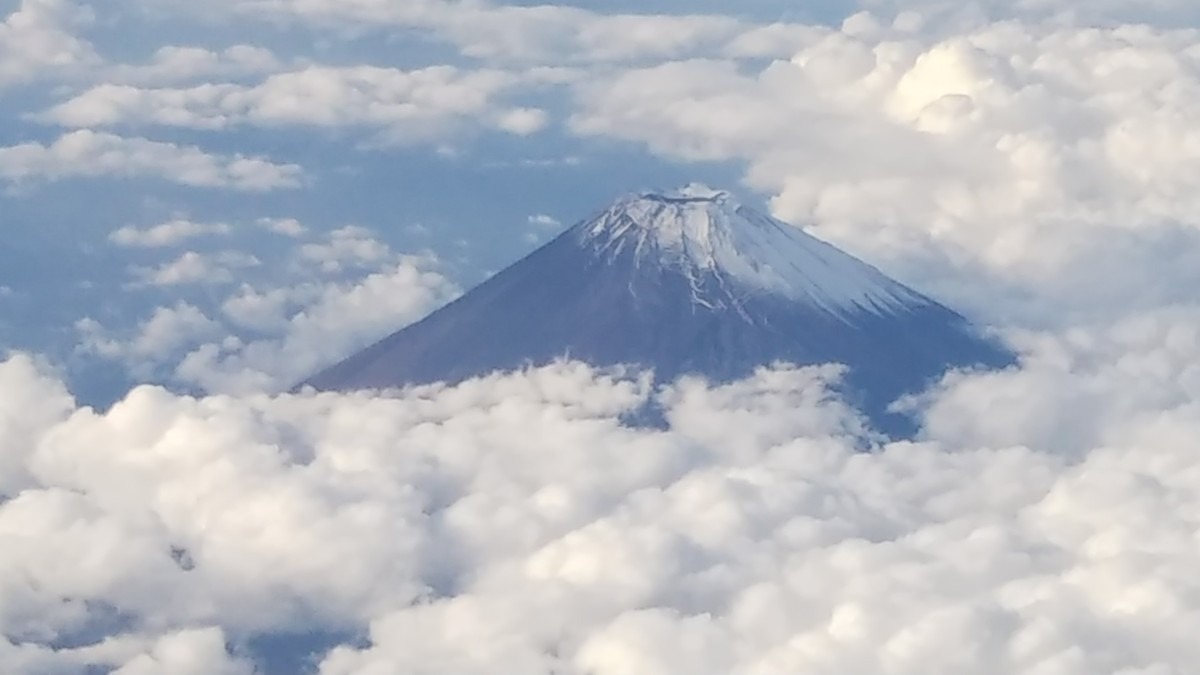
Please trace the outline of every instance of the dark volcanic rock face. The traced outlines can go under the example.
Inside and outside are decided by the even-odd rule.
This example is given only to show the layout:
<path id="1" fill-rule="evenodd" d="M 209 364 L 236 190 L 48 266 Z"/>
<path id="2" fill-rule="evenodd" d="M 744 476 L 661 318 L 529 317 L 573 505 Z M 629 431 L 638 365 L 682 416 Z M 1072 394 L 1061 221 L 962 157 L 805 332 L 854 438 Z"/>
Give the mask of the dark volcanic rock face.
<path id="1" fill-rule="evenodd" d="M 594 220 L 583 222 L 435 313 L 311 378 L 306 384 L 325 390 L 383 388 L 438 381 L 455 382 L 494 371 L 543 364 L 564 356 L 602 366 L 629 364 L 653 369 L 659 382 L 694 373 L 720 382 L 747 375 L 759 366 L 781 361 L 802 365 L 835 362 L 848 366 L 842 392 L 882 431 L 900 436 L 912 431 L 911 421 L 885 411 L 896 397 L 919 390 L 953 366 L 1000 367 L 1012 363 L 1013 355 L 982 337 L 957 313 L 883 275 L 876 269 L 797 229 L 739 205 L 726 193 L 691 186 L 675 193 L 639 195 L 621 200 Z"/>

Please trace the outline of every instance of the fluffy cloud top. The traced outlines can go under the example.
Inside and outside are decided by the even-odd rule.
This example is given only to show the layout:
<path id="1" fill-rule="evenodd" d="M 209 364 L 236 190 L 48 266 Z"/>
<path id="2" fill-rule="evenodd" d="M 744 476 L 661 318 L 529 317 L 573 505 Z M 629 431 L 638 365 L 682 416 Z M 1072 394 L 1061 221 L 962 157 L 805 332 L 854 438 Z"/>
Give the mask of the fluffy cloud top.
<path id="1" fill-rule="evenodd" d="M 405 255 L 362 278 L 350 282 L 310 283 L 261 291 L 245 286 L 221 305 L 225 319 L 236 326 L 266 333 L 244 339 L 232 338 L 205 344 L 183 356 L 174 370 L 174 378 L 199 385 L 206 391 L 250 392 L 285 388 L 421 317 L 456 296 L 459 289 L 436 269 L 436 261 Z"/>
<path id="2" fill-rule="evenodd" d="M 571 364 L 382 396 L 369 394 L 187 398 L 143 386 L 104 414 L 74 407 L 62 385 L 19 355 L 0 366 L 0 400 L 0 438 L 9 498 L 0 505 L 1 653 L 14 672 L 54 672 L 86 662 L 130 668 L 177 662 L 244 673 L 243 646 L 252 634 L 320 630 L 365 636 L 316 656 L 322 675 L 388 672 L 473 673 L 888 673 L 1184 673 L 1197 658 L 1195 516 L 1200 500 L 1194 377 L 1163 366 L 1138 392 L 1128 392 L 1128 362 L 1152 363 L 1164 348 L 1194 359 L 1199 342 L 1180 342 L 1167 322 L 1132 335 L 1096 336 L 1096 349 L 1120 351 L 1122 359 L 1087 359 L 1085 350 L 1045 346 L 1024 370 L 1005 375 L 958 377 L 938 397 L 925 441 L 887 445 L 864 453 L 857 418 L 824 388 L 838 369 L 765 370 L 747 380 L 716 387 L 689 380 L 655 392 L 647 382 Z M 996 378 L 1020 378 L 1088 394 L 1045 397 L 1035 409 L 1041 421 L 1096 419 L 1124 400 L 1127 412 L 1064 446 L 1009 407 L 962 402 L 1008 399 Z M 671 425 L 665 430 L 626 429 L 618 417 L 656 395 Z M 1081 353 L 1074 373 L 1051 365 L 1062 351 Z M 1169 403 L 1148 393 L 1156 386 L 1190 393 Z M 97 646 L 59 647 L 99 633 L 113 636 Z M 948 430 L 942 418 L 978 424 L 971 433 Z"/>
<path id="3" fill-rule="evenodd" d="M 287 237 L 285 249 L 272 242 L 272 254 L 287 253 L 282 260 L 263 260 L 249 251 L 225 250 L 209 253 L 186 251 L 150 266 L 138 265 L 128 269 L 132 279 L 122 292 L 167 291 L 180 298 L 172 304 L 158 307 L 127 330 L 112 330 L 91 317 L 74 325 L 83 342 L 75 352 L 121 363 L 143 380 L 166 381 L 214 392 L 278 391 L 422 316 L 459 294 L 459 288 L 447 277 L 437 256 L 399 254 L 363 226 L 343 226 L 318 239 L 294 218 L 261 219 L 258 224 Z M 232 228 L 176 220 L 147 229 L 122 228 L 109 237 L 116 244 L 158 247 Z M 245 273 L 253 268 L 265 281 L 252 282 Z"/>

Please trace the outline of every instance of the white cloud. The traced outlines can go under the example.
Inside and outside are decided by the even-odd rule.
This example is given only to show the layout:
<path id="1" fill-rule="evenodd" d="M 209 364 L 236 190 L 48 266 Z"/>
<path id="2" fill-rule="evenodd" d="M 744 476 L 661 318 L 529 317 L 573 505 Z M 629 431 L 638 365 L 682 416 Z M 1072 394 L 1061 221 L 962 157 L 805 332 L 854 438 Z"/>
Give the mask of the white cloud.
<path id="1" fill-rule="evenodd" d="M 236 251 L 225 251 L 214 254 L 205 254 L 192 251 L 188 251 L 181 254 L 178 258 L 155 267 L 131 267 L 130 271 L 137 285 L 156 286 L 160 287 L 193 284 L 219 284 L 228 283 L 234 280 L 234 270 L 260 266 L 262 262 L 253 255 Z"/>
<path id="2" fill-rule="evenodd" d="M 293 164 L 275 164 L 263 158 L 209 154 L 196 147 L 121 136 L 89 130 L 76 130 L 62 135 L 50 145 L 32 142 L 0 148 L 0 179 L 18 183 L 42 180 L 51 181 L 74 177 L 156 177 L 184 185 L 257 192 L 299 187 L 302 176 L 301 168 Z"/>
<path id="3" fill-rule="evenodd" d="M 496 122 L 497 127 L 509 133 L 520 136 L 528 136 L 541 130 L 547 125 L 547 115 L 544 110 L 529 108 L 517 108 L 501 114 Z"/>
<path id="4" fill-rule="evenodd" d="M 76 329 L 82 339 L 78 350 L 112 360 L 119 360 L 125 363 L 139 376 L 149 376 L 152 365 L 167 359 L 183 350 L 196 347 L 208 341 L 219 338 L 223 333 L 220 324 L 209 318 L 200 308 L 186 302 L 180 301 L 171 306 L 156 308 L 149 317 L 140 322 L 134 335 L 130 337 L 116 336 L 95 319 L 85 318 L 76 323 Z"/>
<path id="5" fill-rule="evenodd" d="M 30 480 L 24 461 L 42 430 L 65 417 L 76 404 L 64 385 L 42 375 L 47 367 L 26 354 L 7 355 L 0 373 L 0 390 L 8 392 L 20 392 L 20 396 L 0 396 L 0 438 L 4 439 L 0 456 L 0 500 L 9 498 L 27 486 Z M 26 404 L 30 401 L 38 401 L 39 405 L 31 407 Z"/>
<path id="6" fill-rule="evenodd" d="M 562 225 L 561 221 L 547 214 L 536 214 L 529 216 L 528 221 L 530 225 L 551 230 L 559 229 Z"/>
<path id="7" fill-rule="evenodd" d="M 1146 414 L 1119 414 L 1070 454 L 1003 406 L 955 407 L 953 415 L 983 423 L 993 415 L 1004 435 L 948 433 L 935 421 L 926 440 L 859 452 L 858 421 L 823 388 L 835 369 L 772 370 L 720 388 L 689 381 L 660 394 L 672 427 L 666 430 L 625 429 L 616 418 L 651 395 L 647 380 L 614 379 L 575 363 L 380 396 L 362 394 L 190 399 L 143 386 L 105 413 L 66 408 L 58 397 L 0 396 L 0 405 L 28 424 L 15 433 L 0 425 L 0 449 L 28 475 L 26 490 L 0 507 L 0 592 L 13 599 L 0 609 L 0 633 L 12 640 L 36 623 L 45 636 L 67 636 L 89 624 L 86 607 L 108 606 L 130 618 L 141 645 L 120 662 L 161 660 L 173 635 L 189 635 L 186 652 L 224 660 L 215 626 L 229 639 L 286 628 L 369 629 L 369 641 L 320 655 L 322 675 L 377 672 L 486 673 L 746 672 L 1056 674 L 1185 672 L 1197 658 L 1194 530 L 1200 525 L 1200 475 L 1195 450 L 1197 389 L 1177 389 L 1173 400 L 1156 398 L 1155 385 L 1195 379 L 1146 357 L 1173 352 L 1182 364 L 1197 354 L 1196 322 L 1179 315 L 1173 327 L 1128 327 L 1089 346 L 1078 338 L 1057 348 L 1089 373 L 1090 400 L 1046 395 L 1046 418 L 1112 411 L 1111 402 L 1140 399 Z M 1 392 L 63 389 L 20 358 L 0 365 Z M 1044 378 L 1065 378 L 1047 356 L 1027 366 L 1028 396 Z M 41 672 L 82 658 L 79 653 L 42 648 Z M 1130 393 L 1137 363 L 1156 376 Z M 990 388 L 988 375 L 954 388 Z"/>
<path id="8" fill-rule="evenodd" d="M 101 667 L 115 675 L 250 675 L 256 672 L 248 660 L 230 654 L 225 644 L 224 633 L 220 628 L 187 629 L 151 638 L 140 636 L 124 636 L 84 647 L 55 649 L 31 643 L 12 644 L 0 636 L 0 655 L 9 671 L 16 674 L 37 673 L 73 673 L 89 671 Z"/>
<path id="9" fill-rule="evenodd" d="M 1094 2 L 1079 3 L 1068 0 L 968 0 L 964 2 L 954 2 L 946 0 L 869 0 L 862 5 L 887 14 L 896 14 L 906 23 L 927 31 L 944 30 L 961 30 L 972 25 L 1015 18 L 1078 25 L 1110 25 L 1116 22 L 1134 22 L 1165 26 L 1186 25 L 1188 20 L 1198 17 L 1196 6 L 1187 0 L 1152 0 L 1146 3 L 1135 0 L 1098 0 Z"/>
<path id="10" fill-rule="evenodd" d="M 295 218 L 261 218 L 256 222 L 261 226 L 272 232 L 289 237 L 298 237 L 304 235 L 308 229 Z"/>
<path id="11" fill-rule="evenodd" d="M 157 49 L 148 65 L 115 65 L 106 75 L 112 82 L 143 85 L 157 85 L 191 81 L 202 78 L 222 78 L 246 76 L 272 72 L 282 69 L 283 65 L 271 51 L 262 47 L 250 45 L 235 45 L 218 51 L 202 47 L 169 45 Z"/>
<path id="12" fill-rule="evenodd" d="M 72 29 L 90 19 L 90 11 L 69 0 L 21 0 L 19 7 L 0 21 L 0 90 L 11 85 L 36 79 L 48 73 L 61 73 L 80 70 L 97 62 L 98 58 L 89 44 L 72 33 Z"/>
<path id="13" fill-rule="evenodd" d="M 228 653 L 223 632 L 218 627 L 186 630 L 160 637 L 146 653 L 137 655 L 113 671 L 113 675 L 253 675 L 255 669 L 251 663 L 243 659 L 235 658 Z"/>
<path id="14" fill-rule="evenodd" d="M 350 4 L 324 0 L 265 2 L 257 0 L 221 0 L 191 9 L 206 11 L 209 16 L 228 17 L 230 10 L 246 15 L 258 15 L 293 16 L 320 22 L 339 20 L 369 23 L 386 23 L 422 25 L 433 17 L 461 8 L 472 9 L 484 5 L 477 0 L 413 0 L 403 3 L 396 3 L 385 0 L 361 0 Z M 191 3 L 176 3 L 186 6 Z"/>
<path id="15" fill-rule="evenodd" d="M 142 229 L 132 226 L 124 226 L 110 233 L 109 240 L 120 246 L 150 248 L 172 246 L 193 238 L 228 234 L 233 230 L 227 223 L 202 223 L 180 218 L 172 220 Z"/>
<path id="16" fill-rule="evenodd" d="M 265 261 L 247 251 L 183 252 L 156 265 L 129 267 L 133 280 L 125 285 L 123 292 L 151 291 L 177 298 L 126 329 L 115 329 L 88 317 L 74 326 L 82 340 L 81 353 L 124 364 L 140 381 L 170 382 L 213 392 L 277 391 L 286 388 L 353 351 L 421 317 L 456 296 L 459 288 L 442 273 L 440 261 L 431 253 L 413 255 L 396 253 L 370 230 L 360 226 L 343 226 L 317 239 L 296 219 L 259 219 L 260 225 L 290 237 L 281 260 L 272 256 Z M 167 231 L 139 230 L 123 238 L 144 243 L 174 241 L 184 232 L 198 234 L 194 227 L 172 225 Z"/>
<path id="17" fill-rule="evenodd" d="M 298 71 L 273 74 L 257 85 L 213 83 L 186 88 L 144 88 L 120 84 L 101 84 L 53 108 L 43 116 L 50 121 L 73 127 L 150 124 L 205 129 L 223 129 L 244 125 L 267 127 L 306 126 L 324 127 L 361 126 L 382 131 L 387 138 L 399 142 L 421 141 L 446 136 L 470 123 L 525 136 L 540 130 L 546 123 L 544 111 L 523 107 L 509 107 L 497 101 L 529 78 L 498 70 L 467 71 L 446 65 L 410 71 L 364 65 L 342 68 L 314 65 Z"/>
<path id="18" fill-rule="evenodd" d="M 203 345 L 183 356 L 174 372 L 178 380 L 198 385 L 207 391 L 244 392 L 284 389 L 344 356 L 421 317 L 457 295 L 457 288 L 436 270 L 435 259 L 403 256 L 362 278 L 350 282 L 308 283 L 285 289 L 258 290 L 245 288 L 224 303 L 223 312 L 230 321 L 247 328 L 268 333 L 266 337 L 216 341 Z"/>
<path id="19" fill-rule="evenodd" d="M 957 445 L 999 446 L 1021 444 L 1049 452 L 1072 456 L 1102 445 L 1106 440 L 1126 436 L 1128 427 L 1142 420 L 1185 407 L 1200 399 L 1200 324 L 1195 304 L 1129 313 L 1118 321 L 1074 326 L 1054 333 L 1030 332 L 1013 336 L 1024 348 L 1029 368 L 949 380 L 931 399 L 927 417 L 927 433 Z"/>
<path id="20" fill-rule="evenodd" d="M 393 257 L 393 253 L 387 244 L 377 239 L 369 229 L 358 226 L 343 226 L 332 231 L 325 242 L 304 244 L 299 249 L 298 254 L 302 260 L 316 263 L 323 272 L 330 273 L 340 272 L 346 267 L 377 267 L 380 263 Z"/>
<path id="21" fill-rule="evenodd" d="M 555 218 L 546 214 L 536 214 L 528 217 L 527 222 L 530 227 L 523 236 L 524 240 L 532 244 L 536 244 L 542 241 L 545 235 L 556 233 L 562 229 L 562 223 Z"/>
<path id="22" fill-rule="evenodd" d="M 774 196 L 773 209 L 792 222 L 816 224 L 818 232 L 958 304 L 1004 316 L 1046 321 L 1068 310 L 1087 316 L 1130 306 L 1187 301 L 1185 289 L 1194 284 L 1200 203 L 1190 187 L 1200 170 L 1189 120 L 1200 112 L 1199 39 L 1194 31 L 1142 27 L 1084 28 L 1013 21 L 976 26 L 951 37 L 931 37 L 858 20 L 841 29 L 810 29 L 800 36 L 792 59 L 751 68 L 734 60 L 692 60 L 624 70 L 580 85 L 572 128 L 581 135 L 621 138 L 641 143 L 658 154 L 690 161 L 743 161 L 748 184 Z M 998 312 L 997 294 L 1009 298 Z"/>

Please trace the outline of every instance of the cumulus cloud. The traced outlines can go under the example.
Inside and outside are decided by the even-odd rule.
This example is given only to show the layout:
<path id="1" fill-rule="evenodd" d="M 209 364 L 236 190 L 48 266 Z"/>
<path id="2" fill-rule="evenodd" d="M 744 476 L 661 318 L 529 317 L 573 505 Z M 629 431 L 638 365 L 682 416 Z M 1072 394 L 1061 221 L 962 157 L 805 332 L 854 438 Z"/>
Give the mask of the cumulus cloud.
<path id="1" fill-rule="evenodd" d="M 141 380 L 164 381 L 215 392 L 277 391 L 286 388 L 349 353 L 417 319 L 456 296 L 459 291 L 433 254 L 399 254 L 363 226 L 344 226 L 316 239 L 299 220 L 262 218 L 259 223 L 290 238 L 282 260 L 265 261 L 249 252 L 228 250 L 206 253 L 187 251 L 153 266 L 131 266 L 125 292 L 150 290 L 180 298 L 172 304 L 161 306 L 128 328 L 113 328 L 89 317 L 74 326 L 82 341 L 80 352 L 124 364 Z M 197 233 L 188 220 L 159 232 L 154 228 L 131 232 L 123 238 L 146 245 Z"/>
<path id="2" fill-rule="evenodd" d="M 1084 315 L 1140 302 L 1145 307 L 1186 300 L 1186 289 L 1195 282 L 1198 204 L 1190 187 L 1197 169 L 1189 120 L 1200 110 L 1200 80 L 1195 77 L 1199 41 L 1194 31 L 1133 27 L 1091 28 L 1013 21 L 986 24 L 943 38 L 859 17 L 841 28 L 807 30 L 789 60 L 751 67 L 734 59 L 692 60 L 625 70 L 579 85 L 572 128 L 581 135 L 620 138 L 642 143 L 658 154 L 693 161 L 741 161 L 747 165 L 746 182 L 772 196 L 775 212 L 793 222 L 816 225 L 819 233 L 961 303 L 979 308 L 994 304 L 997 287 L 1021 301 L 1004 305 L 1002 314 L 1034 320 L 1075 308 Z M 985 290 L 963 280 L 967 269 Z"/>
<path id="3" fill-rule="evenodd" d="M 160 178 L 183 185 L 257 192 L 299 187 L 303 173 L 299 166 L 292 164 L 276 164 L 264 158 L 210 154 L 197 147 L 81 129 L 64 134 L 49 145 L 30 142 L 0 148 L 0 178 L 13 183 L 60 180 L 73 177 L 143 177 Z"/>
<path id="4" fill-rule="evenodd" d="M 71 127 L 150 124 L 205 129 L 222 129 L 246 125 L 265 127 L 324 127 L 361 126 L 378 130 L 394 141 L 418 141 L 444 136 L 469 122 L 519 135 L 528 135 L 541 129 L 547 121 L 543 110 L 505 105 L 496 100 L 535 76 L 526 77 L 499 70 L 463 70 L 450 66 L 436 66 L 412 71 L 363 65 L 350 67 L 311 66 L 301 70 L 271 75 L 258 84 L 207 83 L 187 88 L 144 88 L 127 84 L 101 84 L 49 110 L 44 118 Z"/>
<path id="5" fill-rule="evenodd" d="M 135 337 L 130 340 L 116 339 L 109 335 L 102 325 L 94 319 L 86 318 L 79 321 L 76 326 L 82 337 L 81 349 L 108 358 L 122 358 L 134 364 L 145 361 L 156 361 L 164 359 L 186 346 L 198 344 L 221 334 L 220 325 L 205 315 L 203 311 L 191 304 L 181 301 L 172 306 L 156 308 L 148 319 L 142 322 Z"/>
<path id="6" fill-rule="evenodd" d="M 360 279 L 308 284 L 262 291 L 247 286 L 224 302 L 221 310 L 227 320 L 246 329 L 265 331 L 267 336 L 229 339 L 204 344 L 183 356 L 174 371 L 175 379 L 201 386 L 205 391 L 242 392 L 284 389 L 318 370 L 421 317 L 456 296 L 458 288 L 437 270 L 436 259 L 405 256 Z"/>
<path id="7" fill-rule="evenodd" d="M 341 272 L 346 266 L 359 267 L 373 267 L 390 258 L 394 255 L 389 246 L 376 238 L 373 232 L 366 228 L 351 225 L 338 228 L 331 232 L 326 241 L 304 244 L 299 249 L 299 255 L 302 260 L 315 263 L 325 272 Z"/>
<path id="8" fill-rule="evenodd" d="M 7 396 L 0 398 L 0 434 L 5 440 L 0 459 L 0 498 L 7 498 L 25 488 L 30 480 L 23 459 L 31 449 L 39 429 L 45 429 L 47 425 L 62 419 L 75 406 L 75 402 L 64 385 L 46 376 L 46 366 L 28 355 L 7 355 L 0 373 L 0 382 L 4 383 L 4 392 L 21 392 L 20 396 Z M 21 401 L 36 400 L 42 402 L 35 408 L 25 409 Z"/>
<path id="9" fill-rule="evenodd" d="M 78 70 L 98 62 L 98 57 L 89 43 L 74 34 L 73 29 L 86 22 L 91 16 L 89 11 L 69 0 L 21 0 L 19 6 L 0 21 L 0 90 L 11 85 L 32 80 L 49 73 L 60 73 Z"/>
<path id="10" fill-rule="evenodd" d="M 176 259 L 154 267 L 131 267 L 130 272 L 136 281 L 135 285 L 165 287 L 192 284 L 220 284 L 232 282 L 235 278 L 235 270 L 260 266 L 261 262 L 257 257 L 247 253 L 236 251 L 224 251 L 214 254 L 205 254 L 187 250 Z"/>
<path id="11" fill-rule="evenodd" d="M 130 225 L 124 226 L 110 233 L 109 240 L 119 246 L 151 248 L 173 246 L 190 239 L 199 237 L 227 235 L 233 230 L 227 223 L 203 223 L 181 218 L 178 218 L 146 228 L 140 228 Z"/>
<path id="12" fill-rule="evenodd" d="M 655 389 L 647 379 L 564 362 L 531 371 L 389 393 L 189 398 L 142 386 L 106 413 L 74 408 L 62 385 L 23 356 L 0 365 L 0 392 L 47 391 L 49 396 L 0 398 L 21 427 L 0 426 L 6 462 L 21 468 L 23 490 L 0 506 L 0 537 L 6 542 L 0 587 L 12 599 L 0 614 L 0 634 L 38 648 L 45 663 L 77 663 L 81 653 L 50 646 L 119 614 L 110 632 L 152 656 L 176 635 L 192 636 L 178 650 L 239 668 L 214 632 L 238 644 L 253 634 L 321 628 L 364 636 L 315 656 L 323 675 L 382 672 L 483 673 L 778 673 L 1183 673 L 1195 660 L 1194 546 L 1198 494 L 1195 393 L 1145 402 L 1155 415 L 1125 415 L 1064 454 L 1054 437 L 1006 407 L 960 405 L 971 389 L 991 389 L 987 375 L 953 379 L 921 442 L 892 443 L 863 453 L 861 422 L 826 389 L 838 368 L 770 369 L 722 387 L 689 380 Z M 1157 382 L 1191 383 L 1163 363 L 1159 379 L 1130 394 L 1129 362 L 1151 363 L 1162 350 L 1195 358 L 1197 345 L 1169 330 L 1131 330 L 1082 348 L 1058 345 L 1087 366 L 1089 397 L 1045 397 L 1044 416 L 1100 414 L 1114 401 L 1143 397 Z M 618 418 L 653 397 L 665 408 L 668 429 L 625 428 Z M 1066 379 L 1050 355 L 1012 376 Z M 986 423 L 990 415 L 1010 421 L 970 432 L 948 430 L 938 417 Z M 1092 358 L 1088 352 L 1119 351 L 1123 359 Z"/>
<path id="13" fill-rule="evenodd" d="M 1195 305 L 1177 305 L 1144 312 L 1131 312 L 1117 321 L 1075 325 L 1059 331 L 1015 333 L 1014 338 L 1022 346 L 1029 368 L 948 380 L 942 389 L 930 394 L 925 426 L 928 434 L 961 445 L 1005 445 L 1018 443 L 1072 457 L 1104 443 L 1107 439 L 1126 436 L 1130 427 L 1169 411 L 1187 408 L 1200 398 L 1200 370 L 1195 363 L 1200 351 L 1200 314 Z"/>
<path id="14" fill-rule="evenodd" d="M 105 76 L 114 82 L 143 86 L 171 84 L 206 78 L 228 78 L 274 72 L 282 69 L 283 65 L 273 52 L 265 48 L 253 45 L 235 45 L 219 50 L 195 46 L 168 45 L 157 49 L 148 63 L 140 65 L 118 65 L 111 67 Z"/>
<path id="15" fill-rule="evenodd" d="M 299 237 L 303 235 L 307 232 L 307 228 L 295 218 L 260 218 L 257 222 L 259 226 L 277 234 L 289 237 Z"/>
<path id="16" fill-rule="evenodd" d="M 31 643 L 13 644 L 0 637 L 0 653 L 9 669 L 15 673 L 66 673 L 102 669 L 115 675 L 250 675 L 256 672 L 252 662 L 229 653 L 223 631 L 219 628 L 210 627 L 183 630 L 155 637 L 129 636 L 78 648 L 53 649 Z"/>

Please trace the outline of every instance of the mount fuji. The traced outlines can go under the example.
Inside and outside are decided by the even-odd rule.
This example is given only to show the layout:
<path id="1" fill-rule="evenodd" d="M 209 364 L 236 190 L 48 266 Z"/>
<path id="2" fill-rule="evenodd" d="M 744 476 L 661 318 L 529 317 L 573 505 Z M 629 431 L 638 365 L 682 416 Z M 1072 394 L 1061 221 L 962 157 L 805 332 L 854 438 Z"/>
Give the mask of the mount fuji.
<path id="1" fill-rule="evenodd" d="M 640 193 L 619 199 L 596 217 L 576 224 L 552 241 L 439 310 L 309 379 L 305 384 L 320 390 L 372 389 L 441 381 L 451 383 L 499 370 L 510 370 L 567 357 L 600 366 L 624 364 L 652 368 L 659 382 L 692 373 L 723 382 L 748 375 L 760 366 L 781 361 L 801 365 L 837 362 L 849 367 L 840 390 L 880 431 L 898 437 L 914 432 L 913 421 L 887 409 L 898 396 L 919 391 L 951 367 L 1003 367 L 1014 362 L 1013 354 L 980 335 L 964 317 L 800 229 L 741 205 L 731 193 L 693 184 L 674 191 Z"/>

